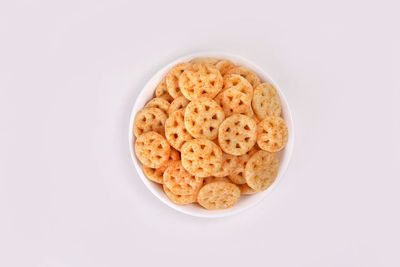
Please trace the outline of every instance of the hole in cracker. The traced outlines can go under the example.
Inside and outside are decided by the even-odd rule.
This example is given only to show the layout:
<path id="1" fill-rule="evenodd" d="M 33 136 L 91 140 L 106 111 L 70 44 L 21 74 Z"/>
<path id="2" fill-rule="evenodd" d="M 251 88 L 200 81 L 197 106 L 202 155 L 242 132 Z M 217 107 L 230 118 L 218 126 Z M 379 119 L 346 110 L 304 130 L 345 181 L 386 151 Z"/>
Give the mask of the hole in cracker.
<path id="1" fill-rule="evenodd" d="M 238 142 L 235 147 L 237 148 L 241 148 L 240 144 Z"/>
<path id="2" fill-rule="evenodd" d="M 240 124 L 240 123 L 241 122 L 237 121 L 233 124 L 236 126 Z"/>
<path id="3" fill-rule="evenodd" d="M 207 112 L 210 108 L 210 106 L 206 105 L 205 104 L 205 109 Z"/>
<path id="4" fill-rule="evenodd" d="M 204 143 L 203 145 L 202 143 L 200 146 L 201 149 L 204 149 L 205 147 Z"/>
<path id="5" fill-rule="evenodd" d="M 250 127 L 246 124 L 244 127 L 245 130 L 250 130 Z"/>
<path id="6" fill-rule="evenodd" d="M 215 128 L 211 126 L 209 128 L 210 132 L 214 130 Z"/>
<path id="7" fill-rule="evenodd" d="M 213 120 L 216 120 L 217 118 L 216 114 L 215 116 L 214 114 L 212 117 Z"/>

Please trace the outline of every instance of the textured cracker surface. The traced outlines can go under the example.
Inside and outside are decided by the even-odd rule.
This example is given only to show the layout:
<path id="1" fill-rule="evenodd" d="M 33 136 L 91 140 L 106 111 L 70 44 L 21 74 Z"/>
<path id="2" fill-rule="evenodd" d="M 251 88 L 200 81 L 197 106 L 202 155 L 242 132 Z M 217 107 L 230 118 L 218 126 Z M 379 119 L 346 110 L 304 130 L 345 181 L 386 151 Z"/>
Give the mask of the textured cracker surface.
<path id="1" fill-rule="evenodd" d="M 254 112 L 261 120 L 269 116 L 280 116 L 281 112 L 281 102 L 278 93 L 272 84 L 263 83 L 255 87 L 252 101 L 252 105 Z"/>
<path id="2" fill-rule="evenodd" d="M 224 91 L 232 88 L 237 90 L 238 91 L 244 93 L 247 97 L 250 102 L 253 96 L 253 88 L 251 84 L 246 79 L 239 75 L 235 74 L 228 74 L 223 77 L 224 83 L 223 89 Z"/>
<path id="3" fill-rule="evenodd" d="M 267 189 L 275 180 L 277 176 L 279 168 L 279 162 L 278 158 L 276 154 L 260 150 L 251 156 L 249 160 L 246 165 L 245 171 L 245 175 L 246 181 L 249 186 L 255 190 L 259 191 L 263 191 Z"/>
<path id="4" fill-rule="evenodd" d="M 135 117 L 134 126 L 134 135 L 137 137 L 144 133 L 151 131 L 154 131 L 161 134 L 162 136 L 164 133 L 164 125 L 167 118 L 167 114 L 160 109 L 156 108 L 144 108 L 137 113 Z"/>
<path id="5" fill-rule="evenodd" d="M 187 130 L 184 125 L 184 109 L 180 109 L 171 114 L 171 116 L 166 120 L 165 125 L 165 134 L 166 138 L 171 145 L 171 146 L 180 151 L 184 142 L 188 141 L 193 139 L 193 138 Z"/>
<path id="6" fill-rule="evenodd" d="M 196 177 L 184 169 L 180 161 L 177 161 L 168 166 L 168 167 L 165 171 L 163 177 L 163 184 L 167 186 L 174 194 L 181 195 L 191 195 L 195 193 L 203 184 L 203 178 Z"/>
<path id="7" fill-rule="evenodd" d="M 170 103 L 166 100 L 165 99 L 156 97 L 149 101 L 145 106 L 145 108 L 158 108 L 165 112 L 167 114 L 168 114 L 169 106 L 170 108 Z"/>
<path id="8" fill-rule="evenodd" d="M 222 152 L 220 148 L 213 142 L 207 139 L 194 139 L 196 140 L 187 141 L 182 147 L 181 153 L 182 163 L 183 167 L 187 170 L 192 174 L 201 177 L 205 177 L 212 176 L 214 172 L 218 171 L 221 167 L 222 163 Z"/>
<path id="9" fill-rule="evenodd" d="M 168 73 L 166 77 L 166 84 L 168 92 L 174 99 L 182 95 L 182 93 L 179 86 L 179 79 L 181 75 L 188 65 L 187 63 L 180 63 L 176 65 L 168 72 Z"/>
<path id="10" fill-rule="evenodd" d="M 222 160 L 222 164 L 220 169 L 213 173 L 213 176 L 218 177 L 222 177 L 227 176 L 233 173 L 235 168 L 237 168 L 239 164 L 239 158 L 236 156 L 231 155 L 223 152 Z"/>
<path id="11" fill-rule="evenodd" d="M 243 114 L 247 115 L 252 113 L 251 108 L 251 102 L 247 95 L 239 91 L 234 88 L 230 88 L 220 93 L 220 104 L 222 107 L 224 111 L 226 117 L 228 117 L 232 115 L 233 114 Z"/>
<path id="12" fill-rule="evenodd" d="M 288 129 L 285 121 L 281 117 L 273 116 L 269 116 L 259 123 L 257 129 L 257 143 L 260 148 L 266 151 L 271 152 L 277 152 L 284 148 L 288 140 Z"/>
<path id="13" fill-rule="evenodd" d="M 185 110 L 185 114 L 184 118 L 185 126 L 191 135 L 196 138 L 204 138 L 212 140 L 218 137 L 218 128 L 222 122 L 225 118 L 225 115 L 221 107 L 213 100 L 205 97 L 202 97 L 192 101 L 188 104 Z"/>
<path id="14" fill-rule="evenodd" d="M 250 187 L 246 184 L 245 184 L 238 185 L 239 188 L 242 195 L 248 195 L 252 194 L 257 193 L 257 191 Z"/>
<path id="15" fill-rule="evenodd" d="M 217 177 L 212 176 L 204 178 L 204 183 L 206 184 L 218 181 L 231 182 L 233 182 L 227 177 Z"/>
<path id="16" fill-rule="evenodd" d="M 155 95 L 157 97 L 162 98 L 168 101 L 169 102 L 170 102 L 174 99 L 172 97 L 168 92 L 166 84 L 166 81 L 165 76 L 157 87 L 156 86 Z"/>
<path id="17" fill-rule="evenodd" d="M 240 197 L 240 190 L 237 186 L 232 183 L 221 181 L 217 181 L 204 185 L 199 191 L 197 199 L 200 205 L 209 210 L 226 209 L 236 204 Z"/>
<path id="18" fill-rule="evenodd" d="M 222 76 L 224 75 L 230 70 L 236 67 L 234 63 L 232 61 L 228 60 L 221 60 L 216 64 L 215 65 L 216 67 L 220 72 Z"/>
<path id="19" fill-rule="evenodd" d="M 152 168 L 158 168 L 165 164 L 169 158 L 171 149 L 169 144 L 165 138 L 159 134 L 151 131 L 143 134 L 138 137 L 135 143 L 135 151 L 136 155 L 141 163 L 145 166 Z"/>
<path id="20" fill-rule="evenodd" d="M 163 189 L 168 198 L 174 203 L 178 205 L 184 205 L 192 203 L 196 201 L 197 197 L 197 193 L 190 195 L 183 195 L 175 194 L 165 185 L 163 185 Z"/>
<path id="21" fill-rule="evenodd" d="M 163 174 L 169 165 L 176 161 L 180 160 L 180 155 L 178 151 L 172 148 L 171 149 L 169 158 L 165 164 L 158 168 L 152 168 L 144 166 L 143 167 L 144 173 L 147 178 L 152 181 L 161 184 L 163 184 Z"/>
<path id="22" fill-rule="evenodd" d="M 223 84 L 222 76 L 216 67 L 212 65 L 200 63 L 201 64 L 194 64 L 186 68 L 185 70 L 179 78 L 179 86 L 183 94 L 186 98 L 190 100 L 194 100 L 200 97 L 205 97 L 214 98 L 219 92 L 222 88 Z"/>
<path id="23" fill-rule="evenodd" d="M 255 146 L 243 155 L 236 157 L 237 159 L 237 164 L 233 170 L 228 176 L 235 184 L 244 184 L 246 183 L 245 174 L 245 167 L 247 162 L 254 153 L 260 150 L 257 146 L 256 144 Z"/>
<path id="24" fill-rule="evenodd" d="M 227 153 L 233 155 L 243 155 L 253 147 L 256 142 L 257 132 L 257 126 L 255 121 L 251 118 L 245 115 L 239 114 L 235 114 L 227 118 L 226 118 L 220 126 L 218 134 L 218 142 L 222 150 Z"/>
<path id="25" fill-rule="evenodd" d="M 190 61 L 191 64 L 196 64 L 203 63 L 207 64 L 214 65 L 218 62 L 219 62 L 219 59 L 210 57 L 199 57 L 201 58 L 196 58 Z"/>
<path id="26" fill-rule="evenodd" d="M 246 67 L 237 67 L 228 71 L 227 74 L 237 74 L 241 76 L 247 80 L 252 86 L 254 88 L 260 84 L 261 82 L 257 75 Z"/>
<path id="27" fill-rule="evenodd" d="M 168 112 L 168 113 L 170 117 L 172 113 L 178 110 L 186 107 L 190 101 L 186 98 L 183 96 L 179 96 L 171 102 Z"/>

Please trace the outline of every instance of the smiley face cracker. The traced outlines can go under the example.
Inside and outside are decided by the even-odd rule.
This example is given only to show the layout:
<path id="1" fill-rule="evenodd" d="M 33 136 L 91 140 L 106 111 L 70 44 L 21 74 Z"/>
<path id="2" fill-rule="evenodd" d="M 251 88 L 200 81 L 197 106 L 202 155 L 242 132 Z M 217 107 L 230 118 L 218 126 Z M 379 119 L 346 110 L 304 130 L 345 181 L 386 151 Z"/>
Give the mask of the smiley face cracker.
<path id="1" fill-rule="evenodd" d="M 278 158 L 276 154 L 261 150 L 252 155 L 246 165 L 245 172 L 245 176 L 247 184 L 252 188 L 257 191 L 263 191 L 267 189 L 275 180 L 278 174 L 279 166 L 279 162 Z"/>
<path id="2" fill-rule="evenodd" d="M 222 122 L 225 118 L 225 115 L 222 109 L 216 102 L 211 99 L 205 97 L 201 97 L 189 103 L 185 110 L 185 114 L 184 118 L 185 126 L 191 135 L 196 138 L 206 138 L 211 140 L 215 139 L 218 135 L 218 128 Z"/>
<path id="3" fill-rule="evenodd" d="M 244 78 L 239 75 L 235 74 L 228 74 L 224 76 L 224 83 L 223 90 L 231 89 L 231 88 L 235 89 L 244 94 L 248 97 L 248 98 L 250 102 L 253 96 L 253 88 L 251 84 Z"/>
<path id="4" fill-rule="evenodd" d="M 165 164 L 169 158 L 171 149 L 170 150 L 170 146 L 165 138 L 159 134 L 155 132 L 151 131 L 143 134 L 139 136 L 136 140 L 135 145 L 135 152 L 137 157 L 141 163 L 145 166 L 152 168 L 158 168 Z"/>
<path id="5" fill-rule="evenodd" d="M 255 121 L 251 118 L 245 115 L 238 114 L 234 114 L 223 121 L 223 122 L 220 126 L 218 133 L 218 142 L 220 146 L 223 151 L 229 154 L 238 156 L 244 154 L 252 148 L 256 142 L 257 134 L 257 126 Z"/>
<path id="6" fill-rule="evenodd" d="M 170 102 L 174 99 L 172 97 L 168 92 L 166 84 L 166 81 L 165 76 L 157 87 L 156 86 L 155 95 L 157 97 L 162 98 L 168 101 L 169 102 Z"/>
<path id="7" fill-rule="evenodd" d="M 266 151 L 271 152 L 277 152 L 284 148 L 288 140 L 288 129 L 285 121 L 281 117 L 273 116 L 269 116 L 259 123 L 257 129 L 257 143 L 260 148 Z"/>
<path id="8" fill-rule="evenodd" d="M 203 178 L 197 177 L 191 174 L 184 169 L 180 161 L 177 161 L 170 165 L 165 171 L 163 177 L 163 183 L 170 189 L 172 193 L 179 195 L 191 195 L 195 193 L 203 184 Z"/>
<path id="9" fill-rule="evenodd" d="M 263 83 L 255 87 L 252 101 L 252 105 L 254 112 L 261 120 L 269 116 L 280 116 L 281 112 L 281 103 L 279 95 L 277 91 L 272 84 Z"/>
<path id="10" fill-rule="evenodd" d="M 170 108 L 170 103 L 166 100 L 162 98 L 157 97 L 152 99 L 145 105 L 145 108 L 158 108 L 165 112 L 167 114 L 168 114 L 169 106 Z"/>
<path id="11" fill-rule="evenodd" d="M 184 109 L 180 109 L 171 114 L 171 116 L 166 120 L 165 125 L 165 134 L 166 138 L 171 145 L 171 146 L 180 151 L 182 147 L 182 146 L 185 142 L 193 139 L 192 135 L 189 133 L 185 127 L 184 122 L 184 114 L 185 110 Z"/>
<path id="12" fill-rule="evenodd" d="M 201 63 L 199 64 L 194 64 L 186 68 L 185 70 L 179 78 L 179 86 L 183 95 L 190 100 L 194 100 L 198 98 L 203 97 L 214 98 L 219 92 L 222 88 L 223 84 L 223 80 L 221 74 L 215 66 L 208 64 Z"/>
<path id="13" fill-rule="evenodd" d="M 174 99 L 182 95 L 182 93 L 179 84 L 179 79 L 184 70 L 190 65 L 186 63 L 180 63 L 176 65 L 168 72 L 168 73 L 166 77 L 166 84 L 168 92 Z"/>
<path id="14" fill-rule="evenodd" d="M 261 82 L 260 80 L 255 73 L 248 69 L 244 67 L 237 67 L 228 71 L 227 74 L 236 74 L 241 76 L 247 80 L 251 84 L 253 88 L 257 87 Z"/>
<path id="15" fill-rule="evenodd" d="M 197 196 L 197 192 L 196 194 L 188 195 L 183 195 L 175 194 L 165 185 L 163 185 L 163 189 L 168 198 L 174 203 L 178 205 L 185 205 L 190 204 L 196 202 Z"/>
<path id="16" fill-rule="evenodd" d="M 194 139 L 196 140 L 187 141 L 182 147 L 181 151 L 182 165 L 187 171 L 193 175 L 200 177 L 205 177 L 212 176 L 214 172 L 218 171 L 221 167 L 222 163 L 222 152 L 220 148 L 213 142 L 207 139 Z"/>
<path id="17" fill-rule="evenodd" d="M 137 137 L 144 133 L 151 131 L 154 131 L 161 134 L 162 136 L 164 133 L 164 125 L 167 118 L 167 114 L 160 109 L 156 108 L 151 107 L 153 108 L 145 108 L 141 110 L 136 114 L 134 122 L 134 135 Z"/>
<path id="18" fill-rule="evenodd" d="M 236 204 L 240 197 L 240 189 L 235 185 L 231 183 L 222 181 L 217 181 L 205 185 L 201 188 L 198 194 L 197 200 L 201 206 L 209 210 L 226 209 Z"/>
<path id="19" fill-rule="evenodd" d="M 186 98 L 184 96 L 180 96 L 178 97 L 172 101 L 169 107 L 168 113 L 170 117 L 172 114 L 172 113 L 180 109 L 184 108 L 188 105 L 190 101 Z"/>

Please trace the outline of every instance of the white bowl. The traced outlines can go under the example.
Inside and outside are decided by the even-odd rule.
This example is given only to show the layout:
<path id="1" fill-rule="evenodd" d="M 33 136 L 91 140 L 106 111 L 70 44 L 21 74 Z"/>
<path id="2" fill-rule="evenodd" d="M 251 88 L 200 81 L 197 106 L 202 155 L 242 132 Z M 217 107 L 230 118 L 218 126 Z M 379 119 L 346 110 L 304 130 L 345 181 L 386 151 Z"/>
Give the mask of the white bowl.
<path id="1" fill-rule="evenodd" d="M 289 163 L 291 157 L 294 141 L 294 133 L 292 117 L 290 109 L 286 99 L 278 85 L 274 82 L 270 76 L 259 67 L 253 63 L 239 56 L 229 54 L 220 52 L 202 52 L 183 56 L 173 61 L 157 72 L 148 82 L 144 87 L 138 96 L 132 110 L 130 118 L 129 135 L 129 145 L 131 157 L 141 179 L 148 189 L 160 200 L 168 206 L 180 212 L 190 215 L 200 217 L 222 217 L 235 214 L 255 206 L 275 189 L 281 181 Z M 232 61 L 237 65 L 244 66 L 255 72 L 263 82 L 269 82 L 273 84 L 279 93 L 282 104 L 282 116 L 287 123 L 289 134 L 288 142 L 285 148 L 279 152 L 280 166 L 278 175 L 276 181 L 265 191 L 250 195 L 241 197 L 237 204 L 230 208 L 225 210 L 218 210 L 212 211 L 204 209 L 197 205 L 193 204 L 181 206 L 177 205 L 170 201 L 163 191 L 162 186 L 151 181 L 146 178 L 143 172 L 141 163 L 137 159 L 134 150 L 134 146 L 135 138 L 133 134 L 133 124 L 136 113 L 143 108 L 146 103 L 152 98 L 156 87 L 171 68 L 178 63 L 185 62 L 198 57 L 214 57 L 224 59 L 228 59 Z"/>

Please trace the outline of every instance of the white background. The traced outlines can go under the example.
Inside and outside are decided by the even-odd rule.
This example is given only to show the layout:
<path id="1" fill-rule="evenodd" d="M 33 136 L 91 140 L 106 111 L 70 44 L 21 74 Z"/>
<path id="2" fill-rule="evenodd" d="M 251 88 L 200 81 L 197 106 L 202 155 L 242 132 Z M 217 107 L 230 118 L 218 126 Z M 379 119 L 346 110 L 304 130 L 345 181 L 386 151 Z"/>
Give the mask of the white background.
<path id="1" fill-rule="evenodd" d="M 0 266 L 189 266 L 400 266 L 400 106 L 400 49 L 398 1 L 240 1 L 144 1 L 121 1 L 0 1 Z M 296 136 L 293 158 L 282 184 L 258 206 L 236 216 L 220 219 L 199 219 L 178 213 L 164 205 L 151 194 L 140 180 L 130 159 L 127 137 L 130 110 L 140 89 L 158 69 L 176 57 L 203 50 L 219 50 L 244 56 L 264 68 L 280 85 L 294 113 Z"/>

